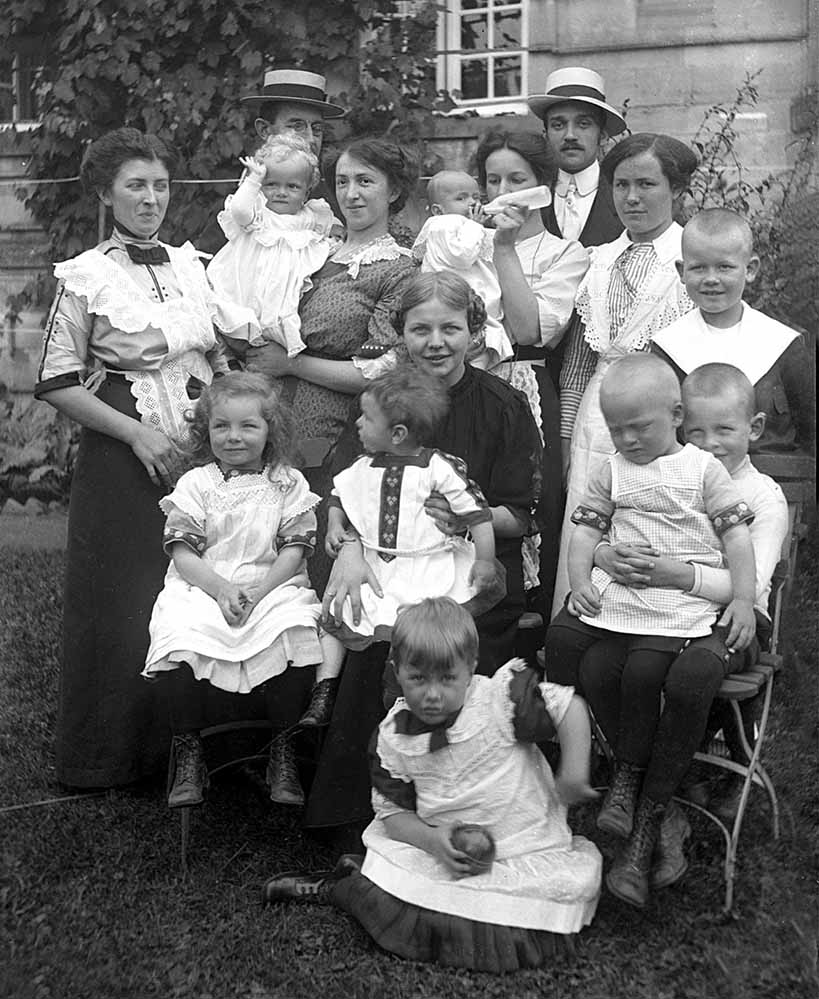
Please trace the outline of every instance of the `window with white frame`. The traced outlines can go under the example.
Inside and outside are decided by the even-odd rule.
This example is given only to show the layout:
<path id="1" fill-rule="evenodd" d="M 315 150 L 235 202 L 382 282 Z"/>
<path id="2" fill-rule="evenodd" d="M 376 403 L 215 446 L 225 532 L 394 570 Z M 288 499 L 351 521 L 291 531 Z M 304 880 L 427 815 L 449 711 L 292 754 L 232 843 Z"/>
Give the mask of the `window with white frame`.
<path id="1" fill-rule="evenodd" d="M 7 54 L 0 56 L 0 121 L 20 123 L 32 122 L 38 119 L 40 112 L 36 86 L 51 74 L 49 43 L 45 36 L 22 35 L 13 37 Z"/>
<path id="2" fill-rule="evenodd" d="M 458 103 L 478 108 L 484 105 L 503 105 L 522 101 L 528 90 L 529 0 L 444 0 L 445 10 L 440 14 L 438 37 L 438 87 L 453 94 Z"/>

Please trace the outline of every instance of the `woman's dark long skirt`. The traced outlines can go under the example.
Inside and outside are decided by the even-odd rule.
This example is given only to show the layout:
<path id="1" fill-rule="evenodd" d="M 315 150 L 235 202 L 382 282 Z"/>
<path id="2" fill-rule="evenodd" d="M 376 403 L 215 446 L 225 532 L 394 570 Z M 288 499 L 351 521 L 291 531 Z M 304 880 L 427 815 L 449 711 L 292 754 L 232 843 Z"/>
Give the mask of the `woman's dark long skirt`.
<path id="1" fill-rule="evenodd" d="M 162 548 L 164 517 L 157 504 L 164 491 L 152 484 L 145 469 L 127 444 L 84 428 L 71 490 L 63 627 L 63 654 L 56 741 L 57 777 L 64 784 L 77 787 L 109 787 L 130 783 L 160 770 L 166 765 L 169 743 L 168 715 L 155 686 L 140 678 L 149 642 L 148 628 L 153 603 L 162 586 L 168 562 Z M 109 377 L 98 393 L 102 401 L 128 416 L 137 417 L 128 382 Z"/>

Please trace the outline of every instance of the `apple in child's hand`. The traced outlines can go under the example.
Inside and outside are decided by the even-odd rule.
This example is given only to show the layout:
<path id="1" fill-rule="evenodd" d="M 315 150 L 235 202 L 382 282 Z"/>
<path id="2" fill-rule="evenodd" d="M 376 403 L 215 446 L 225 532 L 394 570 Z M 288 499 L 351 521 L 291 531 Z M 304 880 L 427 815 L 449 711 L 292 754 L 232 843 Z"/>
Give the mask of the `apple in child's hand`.
<path id="1" fill-rule="evenodd" d="M 453 827 L 450 837 L 450 841 L 455 848 L 466 854 L 475 864 L 477 874 L 479 870 L 488 870 L 494 860 L 496 851 L 495 842 L 489 830 L 479 824 L 461 824 Z"/>

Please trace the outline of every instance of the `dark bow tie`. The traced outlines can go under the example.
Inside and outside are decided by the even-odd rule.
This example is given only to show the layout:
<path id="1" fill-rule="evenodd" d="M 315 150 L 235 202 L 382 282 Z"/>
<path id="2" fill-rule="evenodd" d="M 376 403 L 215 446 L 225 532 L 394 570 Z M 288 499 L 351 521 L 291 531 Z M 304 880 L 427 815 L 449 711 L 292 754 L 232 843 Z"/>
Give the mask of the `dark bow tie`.
<path id="1" fill-rule="evenodd" d="M 139 264 L 156 265 L 169 262 L 169 256 L 165 247 L 160 245 L 143 246 L 127 243 L 125 243 L 125 248 L 132 262 Z"/>
<path id="2" fill-rule="evenodd" d="M 409 710 L 405 709 L 397 712 L 394 718 L 396 733 L 413 736 L 429 733 L 429 751 L 434 752 L 449 744 L 447 731 L 455 722 L 460 715 L 461 709 L 455 712 L 442 722 L 432 725 L 425 723 Z"/>

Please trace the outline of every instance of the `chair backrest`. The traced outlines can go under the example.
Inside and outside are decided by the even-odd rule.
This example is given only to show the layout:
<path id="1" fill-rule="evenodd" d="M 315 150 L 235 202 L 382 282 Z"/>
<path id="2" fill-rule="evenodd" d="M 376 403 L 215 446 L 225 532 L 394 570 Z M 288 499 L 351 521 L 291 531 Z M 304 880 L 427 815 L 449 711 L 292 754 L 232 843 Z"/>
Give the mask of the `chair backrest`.
<path id="1" fill-rule="evenodd" d="M 789 531 L 783 543 L 782 559 L 775 570 L 769 606 L 772 625 L 772 632 L 770 648 L 771 653 L 778 653 L 782 612 L 787 603 L 795 574 L 799 542 L 807 531 L 806 514 L 815 507 L 816 471 L 816 461 L 812 456 L 801 454 L 752 454 L 752 462 L 758 470 L 774 479 L 781 487 L 788 503 L 789 515 Z"/>

